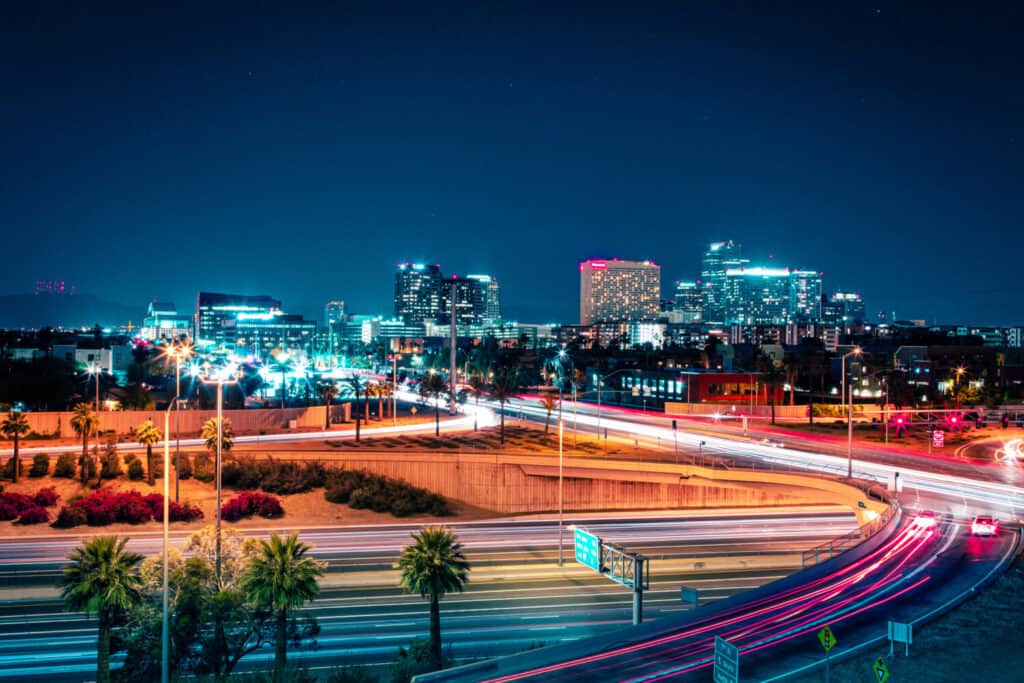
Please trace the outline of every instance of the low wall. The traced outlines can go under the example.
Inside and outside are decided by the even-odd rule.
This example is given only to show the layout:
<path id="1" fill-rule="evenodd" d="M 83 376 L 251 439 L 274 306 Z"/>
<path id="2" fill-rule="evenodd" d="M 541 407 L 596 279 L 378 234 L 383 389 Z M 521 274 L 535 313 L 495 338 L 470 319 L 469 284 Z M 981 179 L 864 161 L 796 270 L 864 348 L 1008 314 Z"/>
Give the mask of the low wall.
<path id="1" fill-rule="evenodd" d="M 738 418 L 744 415 L 751 415 L 757 417 L 770 417 L 772 412 L 771 406 L 760 404 L 752 406 L 742 403 L 701 403 L 665 402 L 665 413 L 671 415 L 689 415 L 710 416 L 716 414 L 726 415 Z M 775 414 L 777 418 L 807 418 L 808 405 L 775 405 Z M 855 416 L 863 411 L 868 413 L 881 411 L 881 406 L 877 404 L 862 404 L 857 402 L 854 409 Z M 815 417 L 816 421 L 835 418 Z"/>
<path id="2" fill-rule="evenodd" d="M 841 482 L 804 475 L 748 471 L 716 470 L 687 465 L 574 458 L 564 458 L 563 508 L 568 511 L 657 509 L 810 504 L 844 504 L 859 512 L 884 509 L 884 505 L 869 501 L 859 489 Z M 472 505 L 507 514 L 557 510 L 558 506 L 558 462 L 556 457 L 523 455 L 438 453 L 424 454 L 379 452 L 331 453 L 329 460 L 349 469 L 359 469 L 396 478 Z M 295 450 L 268 454 L 280 459 L 296 459 Z"/>
<path id="3" fill-rule="evenodd" d="M 225 418 L 229 419 L 235 434 L 254 433 L 287 430 L 294 419 L 296 429 L 324 428 L 326 406 L 312 406 L 303 408 L 223 410 Z M 131 430 L 147 420 L 151 420 L 162 428 L 165 411 L 101 411 L 99 432 L 112 431 L 120 436 L 128 435 Z M 55 434 L 64 438 L 77 436 L 71 426 L 72 412 L 29 412 L 24 414 L 32 431 L 38 434 Z M 171 420 L 172 426 L 179 419 L 182 436 L 198 436 L 203 423 L 216 416 L 216 410 L 182 410 L 179 418 L 172 411 Z M 351 404 L 332 405 L 332 424 L 349 420 Z M 6 413 L 0 413 L 0 423 L 6 417 Z"/>

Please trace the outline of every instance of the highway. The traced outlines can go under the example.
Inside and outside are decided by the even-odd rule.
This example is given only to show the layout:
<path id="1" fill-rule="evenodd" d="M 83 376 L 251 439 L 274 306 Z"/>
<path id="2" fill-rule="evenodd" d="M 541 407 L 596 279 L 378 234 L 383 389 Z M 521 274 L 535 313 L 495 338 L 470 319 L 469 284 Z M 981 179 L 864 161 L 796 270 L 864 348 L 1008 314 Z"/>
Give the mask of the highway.
<path id="1" fill-rule="evenodd" d="M 912 518 L 893 535 L 850 561 L 843 557 L 755 591 L 684 614 L 673 615 L 656 622 L 561 646 L 483 663 L 424 677 L 430 681 L 485 681 L 492 683 L 593 680 L 638 683 L 649 681 L 708 681 L 713 661 L 716 634 L 739 648 L 741 680 L 780 680 L 821 662 L 822 651 L 815 634 L 827 624 L 836 635 L 835 657 L 855 645 L 884 631 L 887 618 L 911 621 L 947 605 L 991 577 L 1017 547 L 1018 533 L 1005 532 L 998 538 L 983 539 L 966 536 L 963 526 L 948 520 L 925 522 Z"/>
<path id="2" fill-rule="evenodd" d="M 557 568 L 557 524 L 544 517 L 525 520 L 453 523 L 473 567 L 467 592 L 446 597 L 442 606 L 443 630 L 456 658 L 476 658 L 508 654 L 541 644 L 566 641 L 609 632 L 631 622 L 631 594 L 625 589 L 575 564 L 568 546 L 565 567 Z M 853 529 L 854 517 L 838 508 L 819 508 L 706 515 L 646 515 L 629 519 L 587 514 L 569 519 L 617 543 L 654 557 L 652 587 L 646 601 L 646 618 L 656 620 L 686 609 L 679 601 L 679 587 L 683 582 L 701 590 L 702 600 L 712 602 L 783 577 L 799 567 L 799 551 Z M 329 562 L 323 593 L 311 606 L 322 628 L 314 649 L 309 647 L 292 655 L 313 667 L 355 663 L 381 665 L 393 661 L 397 648 L 427 633 L 427 602 L 397 589 L 397 572 L 391 567 L 416 524 L 305 530 L 302 537 L 315 545 L 314 556 Z M 41 538 L 0 542 L 0 680 L 80 680 L 95 669 L 95 624 L 86 615 L 63 612 L 51 584 L 76 538 Z M 152 554 L 159 548 L 159 537 L 149 532 L 132 535 L 128 548 Z M 245 657 L 244 668 L 265 667 L 273 656 L 270 649 Z M 173 542 L 180 546 L 184 535 L 178 532 Z"/>

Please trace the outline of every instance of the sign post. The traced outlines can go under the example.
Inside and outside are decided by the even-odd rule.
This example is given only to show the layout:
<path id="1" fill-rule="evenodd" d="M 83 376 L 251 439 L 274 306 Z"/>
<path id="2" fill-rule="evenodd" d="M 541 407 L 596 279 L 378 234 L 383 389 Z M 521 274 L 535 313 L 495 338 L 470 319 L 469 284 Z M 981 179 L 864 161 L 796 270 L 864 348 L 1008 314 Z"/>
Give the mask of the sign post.
<path id="1" fill-rule="evenodd" d="M 596 571 L 601 572 L 600 564 L 601 554 L 601 540 L 596 536 L 585 530 L 580 528 L 576 528 L 574 533 L 575 549 L 575 557 L 576 561 Z"/>
<path id="2" fill-rule="evenodd" d="M 888 621 L 888 636 L 890 643 L 890 656 L 893 655 L 895 643 L 905 643 L 905 656 L 909 656 L 909 646 L 912 642 L 912 624 Z"/>
<path id="3" fill-rule="evenodd" d="M 829 626 L 825 625 L 818 633 L 818 638 L 826 654 L 826 682 L 830 681 L 830 652 L 836 643 L 836 639 Z"/>
<path id="4" fill-rule="evenodd" d="M 890 673 L 887 666 L 882 658 L 880 656 L 873 664 L 872 669 L 874 676 L 874 680 L 878 683 L 886 683 L 890 677 Z"/>
<path id="5" fill-rule="evenodd" d="M 649 558 L 603 542 L 601 538 L 577 526 L 574 530 L 574 552 L 576 561 L 618 583 L 622 584 L 633 591 L 633 625 L 641 624 L 642 620 L 643 591 L 648 590 L 650 585 L 649 568 Z"/>
<path id="6" fill-rule="evenodd" d="M 738 648 L 719 636 L 715 636 L 713 672 L 713 683 L 739 683 L 739 652 Z"/>
<path id="7" fill-rule="evenodd" d="M 680 592 L 681 602 L 684 604 L 692 604 L 695 609 L 699 606 L 699 596 L 698 589 L 682 586 Z"/>
<path id="8" fill-rule="evenodd" d="M 934 448 L 944 448 L 944 430 L 934 430 L 932 436 L 932 444 Z"/>

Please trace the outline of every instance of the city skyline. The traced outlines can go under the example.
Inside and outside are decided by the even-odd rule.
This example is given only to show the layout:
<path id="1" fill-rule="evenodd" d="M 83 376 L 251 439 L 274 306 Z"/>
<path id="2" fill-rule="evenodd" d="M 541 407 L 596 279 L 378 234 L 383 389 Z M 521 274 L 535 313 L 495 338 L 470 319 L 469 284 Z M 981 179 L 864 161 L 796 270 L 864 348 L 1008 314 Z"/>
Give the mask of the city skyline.
<path id="1" fill-rule="evenodd" d="M 852 3 L 790 9 L 651 6 L 633 9 L 523 11 L 480 8 L 450 15 L 411 5 L 384 18 L 357 6 L 305 13 L 256 7 L 242 16 L 225 8 L 138 8 L 122 14 L 22 6 L 9 11 L 3 73 L 16 96 L 0 115 L 10 131 L 3 156 L 10 180 L 0 191 L 13 259 L 0 275 L 0 294 L 27 292 L 37 280 L 66 280 L 102 298 L 129 305 L 127 290 L 160 300 L 185 301 L 197 291 L 275 291 L 295 309 L 315 318 L 327 298 L 344 296 L 351 310 L 387 310 L 388 286 L 365 287 L 399 258 L 432 258 L 463 272 L 498 273 L 513 317 L 572 320 L 576 297 L 550 297 L 549 290 L 572 292 L 577 260 L 626 254 L 655 255 L 669 280 L 693 278 L 696 260 L 708 242 L 733 238 L 751 254 L 785 252 L 783 261 L 823 270 L 833 289 L 862 291 L 871 305 L 932 322 L 1016 323 L 1020 286 L 1014 274 L 1024 215 L 1016 195 L 1021 105 L 1006 90 L 1020 59 L 1013 31 L 1021 9 L 1001 6 L 965 19 L 949 8 L 886 8 L 879 13 Z"/>

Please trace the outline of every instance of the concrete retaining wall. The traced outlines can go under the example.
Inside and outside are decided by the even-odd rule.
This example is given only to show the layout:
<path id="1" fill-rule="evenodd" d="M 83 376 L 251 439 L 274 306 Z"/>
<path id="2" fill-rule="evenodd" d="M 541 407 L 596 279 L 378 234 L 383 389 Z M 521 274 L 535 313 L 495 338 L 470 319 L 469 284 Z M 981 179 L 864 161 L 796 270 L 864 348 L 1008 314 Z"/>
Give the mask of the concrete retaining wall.
<path id="1" fill-rule="evenodd" d="M 289 428 L 290 421 L 294 420 L 296 429 L 324 428 L 325 406 L 313 406 L 304 408 L 224 410 L 224 417 L 229 419 L 236 434 L 257 433 L 261 431 L 274 432 Z M 150 420 L 159 425 L 163 425 L 164 411 L 101 411 L 99 432 L 113 431 L 120 436 L 124 436 L 144 421 Z M 40 434 L 56 434 L 63 438 L 76 436 L 70 423 L 73 412 L 30 412 L 25 415 L 33 432 Z M 179 414 L 182 436 L 198 436 L 204 422 L 216 416 L 216 410 L 184 410 Z M 338 423 L 349 420 L 351 404 L 332 405 L 332 423 Z M 6 413 L 0 413 L 0 422 L 6 417 Z M 172 413 L 172 426 L 178 418 Z"/>

